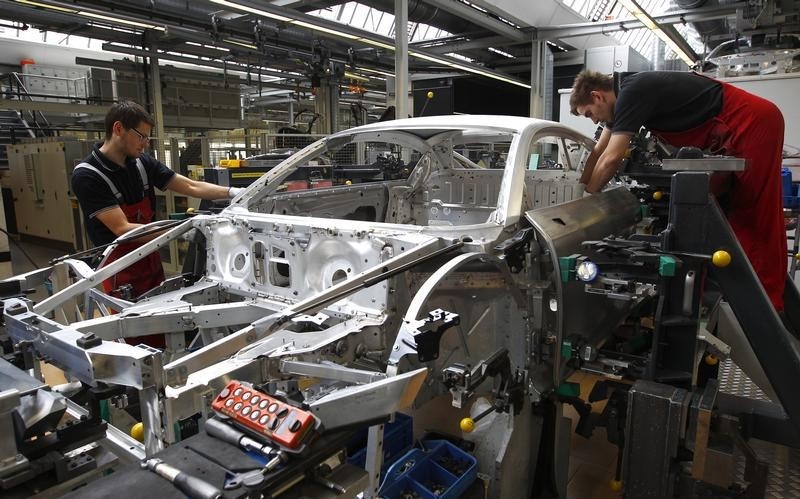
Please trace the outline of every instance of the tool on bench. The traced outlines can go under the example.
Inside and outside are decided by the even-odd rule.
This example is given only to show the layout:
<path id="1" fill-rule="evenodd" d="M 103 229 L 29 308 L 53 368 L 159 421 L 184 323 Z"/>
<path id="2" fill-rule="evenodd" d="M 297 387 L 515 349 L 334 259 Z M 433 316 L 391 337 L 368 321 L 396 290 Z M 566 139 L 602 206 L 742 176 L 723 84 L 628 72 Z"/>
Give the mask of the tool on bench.
<path id="1" fill-rule="evenodd" d="M 243 471 L 239 471 L 226 467 L 219 459 L 191 446 L 187 445 L 184 448 L 199 455 L 223 470 L 226 474 L 226 478 L 223 490 L 233 490 L 243 485 L 249 489 L 255 488 L 264 482 L 264 474 L 260 467 L 255 468 L 251 467 Z"/>
<path id="2" fill-rule="evenodd" d="M 249 437 L 229 424 L 214 418 L 210 418 L 205 423 L 205 429 L 208 435 L 223 441 L 250 451 L 256 452 L 270 459 L 278 450 L 266 444 L 263 444 Z"/>
<path id="3" fill-rule="evenodd" d="M 151 458 L 141 462 L 141 467 L 155 473 L 171 482 L 175 487 L 188 496 L 193 499 L 223 499 L 224 497 L 221 491 L 214 486 L 202 480 L 165 463 L 161 459 L 155 458 Z"/>
<path id="4" fill-rule="evenodd" d="M 243 485 L 248 489 L 256 488 L 264 482 L 265 476 L 271 472 L 281 464 L 285 464 L 288 460 L 288 454 L 283 451 L 279 451 L 264 467 L 243 473 L 235 473 L 226 481 L 225 490 L 231 490 Z"/>

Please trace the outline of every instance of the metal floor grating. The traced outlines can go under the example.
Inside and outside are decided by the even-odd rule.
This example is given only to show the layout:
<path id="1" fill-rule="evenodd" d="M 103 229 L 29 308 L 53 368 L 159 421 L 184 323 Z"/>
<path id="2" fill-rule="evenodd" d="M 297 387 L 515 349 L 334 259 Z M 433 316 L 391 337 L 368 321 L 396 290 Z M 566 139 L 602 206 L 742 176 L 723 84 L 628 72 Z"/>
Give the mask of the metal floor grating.
<path id="1" fill-rule="evenodd" d="M 769 471 L 765 499 L 781 499 L 800 498 L 800 449 L 796 449 L 755 439 L 749 441 L 751 447 L 759 457 L 769 464 Z M 737 482 L 743 482 L 745 467 L 745 457 L 737 451 L 734 463 L 734 475 Z"/>
<path id="2" fill-rule="evenodd" d="M 729 358 L 720 363 L 718 376 L 719 386 L 719 391 L 725 393 L 750 399 L 771 401 L 769 397 Z"/>
<path id="3" fill-rule="evenodd" d="M 756 454 L 763 460 L 769 464 L 769 469 L 765 499 L 784 499 L 795 498 L 800 499 L 800 450 L 769 442 L 752 439 L 748 442 Z M 757 400 L 772 401 L 730 358 L 720 363 L 719 374 L 719 388 L 720 392 Z M 744 456 L 740 451 L 736 451 L 734 461 L 734 480 L 740 483 L 744 482 L 745 462 Z"/>

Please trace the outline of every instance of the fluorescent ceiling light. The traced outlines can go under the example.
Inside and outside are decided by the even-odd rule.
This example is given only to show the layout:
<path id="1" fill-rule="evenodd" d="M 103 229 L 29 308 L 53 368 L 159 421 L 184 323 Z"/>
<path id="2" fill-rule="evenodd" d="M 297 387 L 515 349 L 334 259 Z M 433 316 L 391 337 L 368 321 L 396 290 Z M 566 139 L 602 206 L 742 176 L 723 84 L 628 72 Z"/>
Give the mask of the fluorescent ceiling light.
<path id="1" fill-rule="evenodd" d="M 452 52 L 444 54 L 446 55 L 453 58 L 458 59 L 465 62 L 472 63 L 475 61 L 471 58 L 457 53 Z"/>
<path id="2" fill-rule="evenodd" d="M 531 89 L 531 86 L 522 82 L 485 70 L 479 69 L 480 68 L 460 64 L 456 62 L 441 58 L 414 51 L 409 51 L 409 55 L 425 60 L 439 64 L 445 65 L 459 70 L 506 82 L 514 85 L 529 89 Z"/>
<path id="3" fill-rule="evenodd" d="M 14 0 L 15 2 L 36 7 L 39 7 L 58 11 L 70 13 L 76 13 L 76 10 L 62 7 L 45 4 L 29 0 Z"/>
<path id="4" fill-rule="evenodd" d="M 345 71 L 344 75 L 348 78 L 358 81 L 367 82 L 369 81 L 369 78 L 347 71 Z"/>
<path id="5" fill-rule="evenodd" d="M 331 29 L 299 20 L 293 20 L 289 23 L 299 26 L 307 28 L 312 30 L 327 33 L 336 36 L 348 39 L 358 39 L 359 37 L 340 31 Z"/>
<path id="6" fill-rule="evenodd" d="M 517 57 L 507 52 L 497 49 L 493 47 L 489 47 L 488 50 L 492 52 L 496 53 L 505 57 L 513 59 Z"/>
<path id="7" fill-rule="evenodd" d="M 218 50 L 228 52 L 231 51 L 227 48 L 204 44 L 190 41 L 186 41 L 185 44 L 204 48 Z"/>
<path id="8" fill-rule="evenodd" d="M 246 48 L 254 50 L 258 50 L 258 47 L 252 44 L 244 43 L 245 42 L 240 42 L 229 39 L 222 40 L 226 43 L 228 43 L 240 46 Z"/>
<path id="9" fill-rule="evenodd" d="M 389 50 L 395 50 L 395 46 L 393 45 L 369 38 L 359 37 L 357 40 L 366 44 Z"/>
<path id="10" fill-rule="evenodd" d="M 118 23 L 126 25 L 162 31 L 166 31 L 164 27 L 129 20 L 115 17 L 108 16 L 86 11 L 77 11 L 76 13 L 83 16 L 106 21 L 113 23 Z"/>
<path id="11" fill-rule="evenodd" d="M 159 26 L 152 24 L 139 22 L 117 17 L 109 16 L 89 11 L 66 8 L 60 6 L 47 4 L 30 0 L 14 0 L 16 3 L 53 10 L 55 11 L 78 15 L 95 19 L 106 21 L 113 24 L 115 23 L 147 29 L 165 31 L 164 27 Z"/>
<path id="12" fill-rule="evenodd" d="M 676 54 L 680 58 L 690 67 L 694 66 L 697 61 L 693 60 L 678 44 L 673 38 L 666 34 L 649 14 L 641 8 L 635 0 L 620 0 L 620 3 L 638 20 L 655 34 L 660 39 L 666 43 Z"/>
<path id="13" fill-rule="evenodd" d="M 359 67 L 358 70 L 362 72 L 366 72 L 371 73 L 382 75 L 390 77 L 395 77 L 395 73 L 379 70 L 369 68 Z"/>
<path id="14" fill-rule="evenodd" d="M 272 13 L 262 10 L 253 8 L 248 6 L 235 3 L 224 0 L 209 0 L 213 3 L 225 6 L 234 9 L 259 15 L 281 21 L 288 22 L 293 19 L 287 17 Z"/>

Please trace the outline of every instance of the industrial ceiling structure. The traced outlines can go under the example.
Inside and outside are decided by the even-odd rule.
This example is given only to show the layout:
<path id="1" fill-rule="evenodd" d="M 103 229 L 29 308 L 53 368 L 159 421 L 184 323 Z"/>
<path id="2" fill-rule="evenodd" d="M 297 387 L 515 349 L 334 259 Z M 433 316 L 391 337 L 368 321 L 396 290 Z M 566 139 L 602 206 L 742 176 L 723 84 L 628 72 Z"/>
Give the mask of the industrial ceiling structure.
<path id="1" fill-rule="evenodd" d="M 394 14 L 397 0 L 365 0 L 359 4 L 337 0 L 201 0 L 131 0 L 123 3 L 110 0 L 0 0 L 5 28 L 32 28 L 103 40 L 102 50 L 133 56 L 202 66 L 240 75 L 249 85 L 257 84 L 260 96 L 264 87 L 283 92 L 313 89 L 323 79 L 339 81 L 362 93 L 386 93 L 386 79 L 396 75 L 396 51 L 407 52 L 408 74 L 465 75 L 489 79 L 527 89 L 536 88 L 537 66 L 541 64 L 541 47 L 545 42 L 555 54 L 567 56 L 591 45 L 629 44 L 650 58 L 656 34 L 667 43 L 666 57 L 683 59 L 690 65 L 723 41 L 753 39 L 762 44 L 767 34 L 798 33 L 798 8 L 796 0 L 771 0 L 739 2 L 720 0 L 681 0 L 674 2 L 619 0 L 550 0 L 533 4 L 511 0 L 407 0 L 408 46 L 396 43 Z"/>

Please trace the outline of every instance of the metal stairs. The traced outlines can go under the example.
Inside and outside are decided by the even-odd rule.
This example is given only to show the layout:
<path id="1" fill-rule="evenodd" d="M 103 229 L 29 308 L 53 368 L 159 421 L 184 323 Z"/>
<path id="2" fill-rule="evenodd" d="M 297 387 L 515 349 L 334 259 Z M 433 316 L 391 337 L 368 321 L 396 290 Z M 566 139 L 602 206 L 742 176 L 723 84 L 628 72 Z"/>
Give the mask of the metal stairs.
<path id="1" fill-rule="evenodd" d="M 12 104 L 7 104 L 0 109 L 0 170 L 9 169 L 7 146 L 12 145 L 23 138 L 32 138 L 50 136 L 54 133 L 49 129 L 50 123 L 40 111 L 20 111 L 12 108 Z M 16 73 L 11 73 L 0 77 L 0 94 L 7 100 L 33 101 L 32 98 Z"/>

